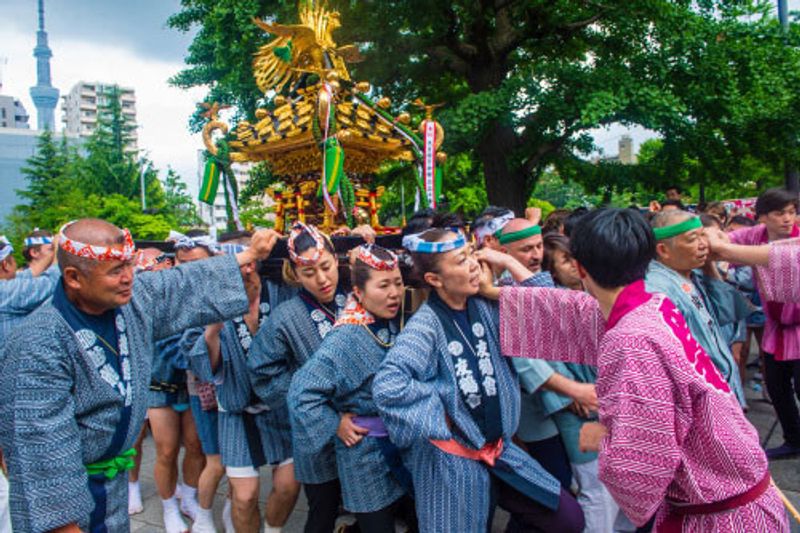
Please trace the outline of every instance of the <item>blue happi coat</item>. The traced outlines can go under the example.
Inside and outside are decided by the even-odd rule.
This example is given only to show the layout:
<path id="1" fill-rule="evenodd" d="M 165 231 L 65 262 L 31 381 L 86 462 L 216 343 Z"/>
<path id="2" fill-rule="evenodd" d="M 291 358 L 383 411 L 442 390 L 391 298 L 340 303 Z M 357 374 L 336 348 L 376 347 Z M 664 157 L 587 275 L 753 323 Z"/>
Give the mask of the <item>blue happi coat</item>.
<path id="1" fill-rule="evenodd" d="M 188 355 L 190 368 L 201 381 L 215 384 L 219 413 L 218 417 L 221 458 L 225 466 L 238 467 L 253 466 L 257 468 L 263 464 L 254 464 L 254 457 L 260 453 L 266 463 L 275 464 L 291 457 L 291 442 L 288 409 L 285 405 L 270 409 L 260 405 L 251 385 L 247 363 L 248 355 L 240 339 L 237 327 L 248 326 L 230 319 L 224 325 L 220 335 L 221 360 L 216 369 L 211 367 L 207 343 L 203 335 L 198 336 Z M 261 302 L 261 314 L 265 323 L 273 309 L 286 293 L 285 289 L 265 280 L 264 287 L 267 297 Z M 251 450 L 251 444 L 260 443 L 260 450 Z M 248 435 L 248 431 L 258 429 L 259 436 Z M 251 415 L 253 422 L 244 420 Z M 249 339 L 248 331 L 244 338 Z"/>
<path id="2" fill-rule="evenodd" d="M 322 339 L 319 329 L 312 318 L 304 302 L 299 295 L 281 303 L 259 330 L 253 342 L 248 359 L 248 367 L 253 388 L 260 401 L 271 409 L 285 409 L 288 391 L 294 373 L 306 363 L 320 346 Z M 319 484 L 338 478 L 333 442 L 331 440 L 316 453 L 309 453 L 298 445 L 298 440 L 292 435 L 292 442 L 295 476 L 302 483 Z"/>
<path id="3" fill-rule="evenodd" d="M 9 333 L 16 327 L 31 313 L 52 296 L 57 282 L 60 278 L 60 271 L 55 264 L 36 277 L 32 276 L 30 268 L 19 272 L 14 279 L 0 281 L 0 347 Z"/>
<path id="4" fill-rule="evenodd" d="M 153 359 L 151 374 L 151 382 L 165 383 L 179 386 L 179 391 L 175 393 L 158 390 L 148 390 L 148 407 L 153 408 L 165 407 L 177 404 L 188 404 L 188 396 L 186 392 L 186 373 L 184 369 L 178 367 L 183 356 L 180 352 L 182 334 L 177 334 L 156 342 L 158 356 Z"/>
<path id="5" fill-rule="evenodd" d="M 438 316 L 426 302 L 411 319 L 388 353 L 374 380 L 373 393 L 375 402 L 395 444 L 406 450 L 406 464 L 412 474 L 420 529 L 426 532 L 485 533 L 490 515 L 491 473 L 482 463 L 445 453 L 428 441 L 454 438 L 469 448 L 480 449 L 486 444 L 483 434 L 471 415 L 457 385 L 453 363 L 444 329 Z M 517 378 L 507 359 L 499 354 L 497 305 L 476 297 L 481 320 L 485 328 L 500 404 L 504 448 L 499 460 L 508 465 L 520 475 L 539 487 L 538 496 L 539 502 L 554 509 L 559 504 L 560 483 L 548 473 L 531 457 L 511 441 L 519 425 L 520 396 Z"/>
<path id="6" fill-rule="evenodd" d="M 90 493 L 85 465 L 101 460 L 109 449 L 125 400 L 101 376 L 62 315 L 49 302 L 30 316 L 10 334 L 0 354 L 0 446 L 6 455 L 10 482 L 10 507 L 14 532 L 43 532 L 74 522 L 86 531 L 95 504 Z M 177 333 L 189 327 L 222 321 L 247 311 L 247 299 L 238 265 L 234 257 L 220 257 L 188 264 L 170 270 L 136 275 L 131 301 L 120 309 L 126 322 L 128 343 L 130 348 L 132 411 L 122 449 L 132 447 L 144 422 L 151 371 L 151 360 L 156 352 L 155 341 Z M 127 475 L 123 472 L 104 484 L 107 494 L 104 520 L 107 532 L 122 533 L 130 531 L 127 507 Z"/>
<path id="7" fill-rule="evenodd" d="M 335 442 L 336 460 L 345 509 L 357 513 L 366 513 L 383 509 L 402 497 L 405 492 L 388 467 L 377 438 L 366 436 L 356 445 L 348 448 L 336 435 L 341 413 L 353 413 L 359 416 L 372 417 L 379 415 L 372 397 L 372 386 L 375 373 L 386 355 L 387 349 L 377 343 L 363 325 L 340 325 L 327 335 L 317 352 L 294 376 L 288 398 L 297 447 L 313 454 L 319 452 L 331 442 Z"/>

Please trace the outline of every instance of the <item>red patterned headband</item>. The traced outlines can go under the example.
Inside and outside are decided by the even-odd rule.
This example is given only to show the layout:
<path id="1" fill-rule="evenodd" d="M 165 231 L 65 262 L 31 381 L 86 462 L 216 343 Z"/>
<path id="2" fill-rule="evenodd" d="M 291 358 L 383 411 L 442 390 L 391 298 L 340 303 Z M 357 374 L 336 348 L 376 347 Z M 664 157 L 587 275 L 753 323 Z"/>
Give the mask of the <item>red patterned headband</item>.
<path id="1" fill-rule="evenodd" d="M 323 236 L 314 226 L 306 225 L 300 222 L 296 222 L 292 227 L 288 241 L 288 249 L 290 258 L 293 263 L 303 266 L 313 266 L 318 262 L 325 248 L 325 241 Z M 299 256 L 295 250 L 295 239 L 305 232 L 315 241 L 314 254 L 308 258 Z"/>
<path id="2" fill-rule="evenodd" d="M 391 271 L 398 267 L 398 257 L 392 252 L 383 248 L 370 244 L 365 244 L 358 247 L 357 259 L 365 263 L 373 269 L 381 271 Z M 383 250 L 390 257 L 387 259 L 381 259 L 372 251 L 377 249 Z"/>
<path id="3" fill-rule="evenodd" d="M 59 246 L 66 252 L 76 256 L 98 261 L 130 261 L 136 257 L 136 249 L 131 235 L 128 229 L 123 229 L 124 243 L 120 246 L 103 246 L 86 244 L 69 238 L 65 234 L 65 230 L 76 222 L 72 221 L 64 225 L 61 229 L 60 233 Z"/>

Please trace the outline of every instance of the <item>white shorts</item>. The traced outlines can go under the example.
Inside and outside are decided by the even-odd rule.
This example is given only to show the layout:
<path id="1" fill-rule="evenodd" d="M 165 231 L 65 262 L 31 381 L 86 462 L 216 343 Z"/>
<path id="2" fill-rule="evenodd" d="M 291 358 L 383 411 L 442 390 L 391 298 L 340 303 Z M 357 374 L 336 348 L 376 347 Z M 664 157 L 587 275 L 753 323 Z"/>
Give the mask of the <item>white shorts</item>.
<path id="1" fill-rule="evenodd" d="M 258 470 L 252 466 L 236 467 L 230 466 L 226 466 L 226 474 L 228 478 L 251 478 L 260 476 Z M 281 462 L 277 465 L 273 465 L 274 468 L 280 467 L 286 465 L 291 464 L 295 461 L 290 457 Z"/>

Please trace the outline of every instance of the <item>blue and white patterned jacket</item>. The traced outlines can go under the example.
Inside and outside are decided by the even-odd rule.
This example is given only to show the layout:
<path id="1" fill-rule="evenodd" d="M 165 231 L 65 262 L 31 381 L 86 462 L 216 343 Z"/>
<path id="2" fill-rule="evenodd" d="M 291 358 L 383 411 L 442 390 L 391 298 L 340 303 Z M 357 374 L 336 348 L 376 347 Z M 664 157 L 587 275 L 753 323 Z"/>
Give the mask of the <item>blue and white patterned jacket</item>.
<path id="1" fill-rule="evenodd" d="M 374 375 L 386 355 L 387 349 L 379 345 L 362 325 L 342 325 L 335 328 L 324 340 L 315 355 L 294 375 L 288 397 L 296 445 L 311 453 L 317 453 L 334 441 L 345 510 L 358 513 L 367 513 L 385 508 L 401 497 L 405 491 L 394 478 L 374 437 L 365 437 L 356 445 L 348 448 L 336 435 L 341 413 L 353 413 L 359 416 L 378 417 L 378 410 L 372 398 L 372 388 Z"/>

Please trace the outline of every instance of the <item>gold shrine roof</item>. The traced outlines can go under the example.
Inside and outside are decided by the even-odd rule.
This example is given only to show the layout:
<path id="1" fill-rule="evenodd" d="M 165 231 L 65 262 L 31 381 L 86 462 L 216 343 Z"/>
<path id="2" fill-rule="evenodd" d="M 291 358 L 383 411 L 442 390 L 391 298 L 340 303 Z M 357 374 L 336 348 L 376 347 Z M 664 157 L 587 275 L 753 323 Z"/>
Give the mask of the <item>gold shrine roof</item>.
<path id="1" fill-rule="evenodd" d="M 240 122 L 233 132 L 235 139 L 230 142 L 232 161 L 266 161 L 274 175 L 295 175 L 320 172 L 322 165 L 322 153 L 319 141 L 321 131 L 314 135 L 314 116 L 317 111 L 318 85 L 304 89 L 296 99 L 279 99 L 280 104 L 274 110 L 260 109 L 255 112 L 258 120 L 255 124 L 245 121 Z M 336 135 L 345 152 L 344 171 L 356 173 L 375 173 L 384 161 L 389 159 L 410 161 L 414 159 L 410 142 L 406 139 L 370 106 L 353 98 L 349 92 L 343 91 L 340 95 L 332 122 L 336 124 Z M 407 115 L 403 114 L 398 118 L 402 122 L 407 122 Z"/>

